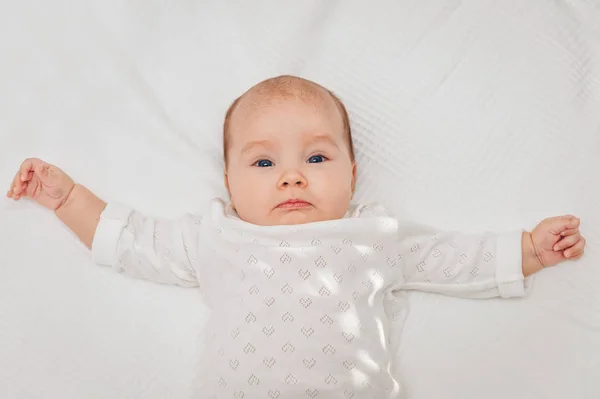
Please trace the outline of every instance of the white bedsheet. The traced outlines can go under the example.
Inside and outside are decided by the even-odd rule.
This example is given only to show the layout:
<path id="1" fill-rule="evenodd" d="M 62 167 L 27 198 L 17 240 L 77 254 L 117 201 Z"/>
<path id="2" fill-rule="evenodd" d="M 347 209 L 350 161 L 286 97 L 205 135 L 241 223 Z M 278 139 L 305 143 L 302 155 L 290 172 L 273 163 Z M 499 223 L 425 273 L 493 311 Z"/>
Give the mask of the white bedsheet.
<path id="1" fill-rule="evenodd" d="M 258 80 L 286 72 L 316 80 L 338 93 L 350 108 L 360 171 L 357 201 L 381 201 L 401 216 L 443 228 L 468 230 L 530 228 L 543 217 L 570 212 L 579 215 L 589 243 L 586 258 L 539 273 L 530 296 L 522 300 L 470 301 L 416 293 L 410 296 L 410 305 L 398 352 L 398 371 L 408 398 L 573 398 L 600 398 L 600 189 L 597 174 L 600 170 L 600 1 L 447 0 L 255 2 L 241 1 L 3 1 L 0 10 L 0 184 L 7 186 L 22 158 L 35 155 L 58 165 L 107 200 L 121 200 L 151 214 L 168 217 L 201 210 L 210 197 L 223 194 L 220 153 L 222 116 L 232 99 Z M 199 348 L 197 338 L 207 314 L 198 292 L 134 281 L 91 264 L 87 251 L 52 215 L 32 204 L 0 200 L 0 397 L 5 398 L 186 398 Z"/>

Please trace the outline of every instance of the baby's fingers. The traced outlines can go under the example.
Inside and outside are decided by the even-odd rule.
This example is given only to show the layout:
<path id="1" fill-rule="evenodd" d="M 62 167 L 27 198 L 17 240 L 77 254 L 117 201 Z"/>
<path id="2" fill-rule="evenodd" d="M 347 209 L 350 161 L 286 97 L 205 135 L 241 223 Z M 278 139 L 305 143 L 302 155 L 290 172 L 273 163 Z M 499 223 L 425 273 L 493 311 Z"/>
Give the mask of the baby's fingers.
<path id="1" fill-rule="evenodd" d="M 579 259 L 584 253 L 586 242 L 585 238 L 582 237 L 580 241 L 578 241 L 575 245 L 568 249 L 564 251 L 564 254 L 565 258 L 573 260 Z"/>
<path id="2" fill-rule="evenodd" d="M 10 198 L 14 198 L 15 194 L 19 191 L 20 193 L 20 183 L 21 185 L 20 176 L 20 172 L 17 172 L 12 181 L 8 192 L 7 195 Z"/>
<path id="3" fill-rule="evenodd" d="M 27 195 L 27 188 L 30 182 L 26 181 L 25 182 L 19 181 L 13 192 L 13 199 L 18 200 L 22 197 Z"/>
<path id="4" fill-rule="evenodd" d="M 12 198 L 16 200 L 20 199 L 26 192 L 28 186 L 28 182 L 33 178 L 35 168 L 45 164 L 40 159 L 34 158 L 28 158 L 20 164 L 19 170 L 16 174 L 10 187 L 6 195 L 7 197 Z"/>
<path id="5" fill-rule="evenodd" d="M 575 230 L 579 228 L 580 223 L 580 219 L 575 216 L 571 215 L 565 215 L 546 219 L 543 223 L 547 226 L 548 230 L 551 234 L 558 235 L 562 235 L 563 232 L 571 230 Z"/>
<path id="6" fill-rule="evenodd" d="M 25 160 L 24 160 L 21 165 L 19 170 L 19 174 L 20 180 L 24 181 L 28 179 L 27 178 L 29 174 L 29 172 L 34 170 L 35 166 L 36 166 L 44 161 L 42 161 L 36 158 L 29 158 Z"/>
<path id="7" fill-rule="evenodd" d="M 564 237 L 554 245 L 553 249 L 556 251 L 564 250 L 568 248 L 573 246 L 582 239 L 580 232 L 575 234 Z"/>
<path id="8" fill-rule="evenodd" d="M 19 178 L 19 174 L 17 172 L 17 174 L 10 185 L 10 188 L 6 194 L 7 197 L 15 200 L 19 198 L 17 198 L 17 193 L 21 191 Z"/>
<path id="9" fill-rule="evenodd" d="M 579 233 L 579 228 L 574 228 L 572 229 L 568 229 L 561 232 L 560 235 L 564 237 L 566 236 L 570 236 Z"/>
<path id="10" fill-rule="evenodd" d="M 559 226 L 562 226 L 561 230 L 568 230 L 575 229 L 579 228 L 580 223 L 580 219 L 578 217 L 571 215 L 564 215 L 566 216 L 559 217 Z"/>
<path id="11" fill-rule="evenodd" d="M 11 182 L 11 183 L 6 195 L 8 198 L 12 198 L 14 193 L 14 190 L 16 182 L 16 175 Z"/>
<path id="12" fill-rule="evenodd" d="M 20 175 L 20 180 L 24 182 L 30 182 L 34 175 L 34 171 L 32 170 L 29 171 L 29 172 Z"/>

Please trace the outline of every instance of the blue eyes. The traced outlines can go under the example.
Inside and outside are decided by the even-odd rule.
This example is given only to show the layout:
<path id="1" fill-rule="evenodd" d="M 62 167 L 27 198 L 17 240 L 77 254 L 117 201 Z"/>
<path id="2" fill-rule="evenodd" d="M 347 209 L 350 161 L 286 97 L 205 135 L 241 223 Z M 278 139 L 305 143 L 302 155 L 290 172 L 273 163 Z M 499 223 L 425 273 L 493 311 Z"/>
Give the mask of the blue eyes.
<path id="1" fill-rule="evenodd" d="M 321 155 L 314 155 L 316 156 L 312 156 L 308 159 L 308 163 L 318 163 L 323 162 L 325 161 L 325 157 Z"/>
<path id="2" fill-rule="evenodd" d="M 261 167 L 262 168 L 275 166 L 273 162 L 267 159 L 261 159 L 254 163 L 253 166 Z M 327 158 L 322 155 L 315 155 L 310 157 L 307 161 L 309 163 L 320 163 L 325 161 L 326 159 Z"/>
<path id="3" fill-rule="evenodd" d="M 257 161 L 255 164 L 255 166 L 262 167 L 269 167 L 273 166 L 273 163 L 269 160 L 264 159 Z"/>

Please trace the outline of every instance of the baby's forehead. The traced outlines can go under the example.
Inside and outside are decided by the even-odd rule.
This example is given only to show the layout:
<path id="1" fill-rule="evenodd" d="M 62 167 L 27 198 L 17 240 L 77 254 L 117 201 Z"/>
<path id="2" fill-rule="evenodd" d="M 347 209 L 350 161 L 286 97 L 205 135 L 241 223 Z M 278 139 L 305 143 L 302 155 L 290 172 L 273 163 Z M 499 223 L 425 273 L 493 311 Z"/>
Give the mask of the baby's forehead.
<path id="1" fill-rule="evenodd" d="M 336 120 L 338 116 L 334 105 L 328 103 L 326 98 L 313 98 L 309 99 L 296 97 L 295 98 L 272 96 L 257 99 L 255 98 L 249 98 L 247 102 L 243 102 L 232 116 L 235 121 L 241 125 L 253 124 L 258 121 L 262 121 L 271 120 L 273 116 L 297 115 L 301 114 L 309 118 L 319 118 L 322 120 Z"/>
<path id="2" fill-rule="evenodd" d="M 295 109 L 300 109 L 311 112 L 324 112 L 336 108 L 333 100 L 327 91 L 318 86 L 306 84 L 302 87 L 285 88 L 273 87 L 257 87 L 249 91 L 242 96 L 233 113 L 232 117 L 239 116 L 249 117 L 263 114 L 267 110 L 271 110 L 273 105 L 289 105 Z"/>
<path id="3" fill-rule="evenodd" d="M 307 141 L 305 136 L 316 134 L 338 136 L 343 136 L 343 121 L 333 102 L 328 105 L 326 97 L 307 98 L 270 96 L 259 99 L 249 98 L 248 103 L 242 103 L 233 116 L 233 122 L 229 133 L 232 141 L 240 145 L 246 141 L 268 136 L 275 141 L 293 131 L 297 133 L 303 132 L 303 141 Z"/>
<path id="4" fill-rule="evenodd" d="M 335 134 L 337 130 L 343 131 L 343 124 L 342 119 L 333 101 L 327 92 L 320 93 L 315 90 L 309 93 L 286 93 L 261 91 L 247 94 L 242 98 L 231 116 L 228 135 L 233 143 L 255 136 L 249 132 L 267 132 L 283 134 L 283 131 L 273 130 L 277 125 L 272 122 L 276 120 L 281 121 L 302 120 L 319 130 L 330 131 Z"/>

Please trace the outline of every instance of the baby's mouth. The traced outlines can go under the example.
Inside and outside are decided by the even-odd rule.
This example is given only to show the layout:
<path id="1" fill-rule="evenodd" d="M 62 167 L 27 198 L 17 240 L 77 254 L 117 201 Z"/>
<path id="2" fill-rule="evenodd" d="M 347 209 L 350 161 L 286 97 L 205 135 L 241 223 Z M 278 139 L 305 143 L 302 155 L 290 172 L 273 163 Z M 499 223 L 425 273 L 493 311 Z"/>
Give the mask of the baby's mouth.
<path id="1" fill-rule="evenodd" d="M 312 206 L 312 204 L 306 201 L 298 199 L 291 199 L 281 203 L 276 207 L 279 209 L 300 209 L 310 207 Z"/>

